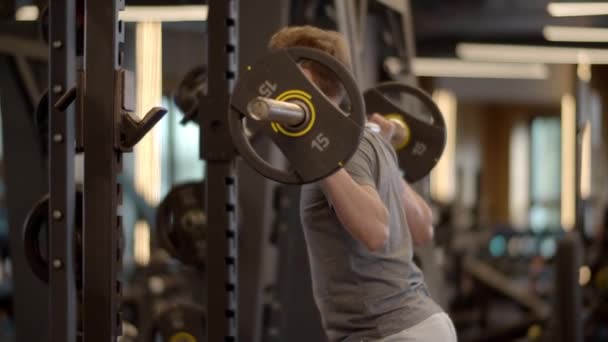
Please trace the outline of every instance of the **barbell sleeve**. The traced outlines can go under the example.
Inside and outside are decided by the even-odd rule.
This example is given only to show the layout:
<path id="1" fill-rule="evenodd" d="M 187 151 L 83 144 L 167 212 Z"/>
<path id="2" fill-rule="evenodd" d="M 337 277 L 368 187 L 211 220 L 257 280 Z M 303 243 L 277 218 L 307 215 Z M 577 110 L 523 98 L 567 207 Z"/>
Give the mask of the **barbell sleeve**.
<path id="1" fill-rule="evenodd" d="M 388 120 L 395 126 L 395 130 L 391 140 L 391 144 L 397 148 L 403 148 L 408 144 L 411 137 L 410 135 L 411 133 L 406 123 L 399 119 L 391 118 Z"/>
<path id="2" fill-rule="evenodd" d="M 297 126 L 304 122 L 306 118 L 306 112 L 302 107 L 294 103 L 275 100 L 261 97 L 257 97 L 248 102 L 247 109 L 248 113 L 251 118 L 258 121 L 270 121 L 289 126 Z"/>

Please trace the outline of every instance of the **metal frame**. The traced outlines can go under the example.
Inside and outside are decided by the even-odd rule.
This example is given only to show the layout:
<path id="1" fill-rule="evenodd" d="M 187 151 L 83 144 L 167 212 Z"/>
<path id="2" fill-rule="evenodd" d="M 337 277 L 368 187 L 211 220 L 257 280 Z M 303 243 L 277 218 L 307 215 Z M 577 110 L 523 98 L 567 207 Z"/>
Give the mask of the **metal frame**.
<path id="1" fill-rule="evenodd" d="M 581 242 L 579 232 L 574 231 L 565 235 L 563 239 L 559 242 L 556 255 L 554 285 L 554 294 L 555 302 L 554 311 L 553 334 L 552 338 L 560 342 L 583 342 L 583 328 L 582 291 L 579 282 L 579 269 L 582 264 L 583 259 Z"/>
<path id="2" fill-rule="evenodd" d="M 416 55 L 415 44 L 415 37 L 412 11 L 411 7 L 410 0 L 403 0 L 402 23 L 403 26 L 402 31 L 404 35 L 404 52 L 406 59 L 406 69 L 407 73 L 414 76 L 413 65 L 413 61 Z"/>
<path id="3" fill-rule="evenodd" d="M 75 118 L 73 105 L 63 111 L 57 110 L 54 105 L 65 92 L 67 88 L 75 84 L 76 80 L 75 45 L 75 0 L 58 0 L 49 4 L 50 31 L 49 60 L 49 109 L 49 190 L 50 194 L 49 217 L 49 298 L 49 332 L 50 342 L 75 342 L 77 334 L 77 295 L 75 279 L 74 237 L 75 197 L 74 165 L 75 149 Z"/>
<path id="4" fill-rule="evenodd" d="M 49 57 L 48 55 L 48 50 L 45 44 L 37 40 L 30 39 L 26 39 L 12 35 L 0 34 L 0 53 L 9 54 L 15 56 L 19 56 L 41 61 L 47 61 Z"/>
<path id="5" fill-rule="evenodd" d="M 275 228 L 278 236 L 278 246 L 280 255 L 276 286 L 278 295 L 268 309 L 272 314 L 264 320 L 270 321 L 271 325 L 267 327 L 266 335 L 264 341 L 274 341 L 278 342 L 287 341 L 294 342 L 325 341 L 326 337 L 318 310 L 315 304 L 311 281 L 310 267 L 304 232 L 300 219 L 300 186 L 278 186 L 274 198 L 276 218 Z"/>
<path id="6" fill-rule="evenodd" d="M 19 81 L 22 85 L 28 97 L 31 107 L 35 108 L 37 102 L 41 94 L 41 91 L 36 80 L 33 69 L 28 60 L 48 61 L 49 56 L 47 55 L 48 49 L 44 44 L 37 41 L 22 38 L 10 35 L 0 35 L 0 53 L 4 53 L 11 56 L 16 69 L 20 77 Z"/>
<path id="7" fill-rule="evenodd" d="M 360 14 L 357 14 L 357 2 L 353 0 L 335 0 L 334 3 L 336 11 L 336 19 L 340 33 L 346 38 L 350 48 L 352 64 L 352 70 L 356 80 L 361 84 L 362 78 L 362 50 L 363 52 L 362 39 L 364 36 L 364 19 L 367 14 L 367 0 L 361 0 L 361 7 L 359 10 Z"/>
<path id="8" fill-rule="evenodd" d="M 336 12 L 336 20 L 339 31 L 343 34 L 349 44 L 353 67 L 353 72 L 359 84 L 364 87 L 371 86 L 367 84 L 360 84 L 364 81 L 363 74 L 364 66 L 365 32 L 367 28 L 367 20 L 369 0 L 334 0 Z M 376 0 L 380 3 L 386 6 L 387 13 L 390 27 L 398 39 L 396 46 L 399 55 L 403 58 L 402 62 L 403 70 L 402 80 L 410 84 L 417 85 L 418 83 L 413 71 L 413 60 L 416 54 L 415 47 L 415 38 L 411 5 L 409 0 Z M 398 22 L 398 13 L 403 17 Z"/>
<path id="9" fill-rule="evenodd" d="M 117 215 L 117 207 L 120 201 L 121 192 L 117 183 L 117 174 L 122 170 L 122 153 L 118 145 L 117 132 L 122 114 L 121 109 L 120 83 L 122 56 L 123 25 L 118 21 L 118 13 L 124 6 L 124 0 L 86 0 L 86 12 L 94 15 L 86 15 L 86 28 L 85 41 L 95 43 L 85 44 L 85 67 L 86 77 L 85 84 L 83 125 L 85 154 L 84 177 L 84 194 L 85 192 L 83 239 L 83 340 L 87 342 L 98 341 L 115 341 L 121 330 L 121 320 L 119 314 L 121 284 L 118 278 L 118 273 L 122 265 L 122 253 L 119 242 L 121 235 L 121 216 Z"/>
<path id="10" fill-rule="evenodd" d="M 33 204 L 47 191 L 47 167 L 40 142 L 32 124 L 29 113 L 31 104 L 24 89 L 19 86 L 20 79 L 12 61 L 13 56 L 0 54 L 0 71 L 3 81 L 0 85 L 2 135 L 4 150 L 3 161 L 6 203 L 8 211 L 9 233 L 12 266 L 14 270 L 12 282 L 14 312 L 15 316 L 14 329 L 17 342 L 46 341 L 48 334 L 48 305 L 47 298 L 48 286 L 40 281 L 32 272 L 25 257 L 22 238 L 23 224 L 28 212 Z"/>
<path id="11" fill-rule="evenodd" d="M 272 195 L 276 184 L 253 169 L 244 161 L 237 161 L 238 191 L 238 216 L 243 224 L 239 224 L 239 295 L 238 308 L 239 312 L 238 337 L 240 341 L 255 342 L 267 341 L 262 337 L 264 322 L 264 307 L 270 299 L 268 288 L 274 284 L 277 267 L 277 250 L 270 240 L 273 217 L 267 213 L 272 212 Z M 267 43 L 271 36 L 279 29 L 289 23 L 290 1 L 278 0 L 265 0 L 262 7 L 258 1 L 241 1 L 239 12 L 249 14 L 239 17 L 239 39 L 238 50 L 240 71 L 268 53 Z M 270 141 L 252 138 L 252 142 L 263 158 L 274 165 L 280 165 L 278 148 Z M 259 21 L 260 15 L 266 19 Z"/>
<path id="12" fill-rule="evenodd" d="M 36 81 L 33 71 L 30 65 L 25 57 L 17 55 L 14 56 L 14 61 L 26 91 L 29 97 L 30 102 L 35 105 L 41 94 L 41 92 Z"/>
<path id="13" fill-rule="evenodd" d="M 229 97 L 236 78 L 238 60 L 236 52 L 238 43 L 238 29 L 237 25 L 238 0 L 209 0 L 208 37 L 208 59 L 209 81 L 208 94 L 200 102 L 198 119 L 201 130 L 201 158 L 206 160 L 206 206 L 208 233 L 207 296 L 208 326 L 207 341 L 237 341 L 238 313 L 237 309 L 238 297 L 238 270 L 237 266 L 238 234 L 236 223 L 236 181 L 234 167 L 235 152 L 228 126 Z"/>

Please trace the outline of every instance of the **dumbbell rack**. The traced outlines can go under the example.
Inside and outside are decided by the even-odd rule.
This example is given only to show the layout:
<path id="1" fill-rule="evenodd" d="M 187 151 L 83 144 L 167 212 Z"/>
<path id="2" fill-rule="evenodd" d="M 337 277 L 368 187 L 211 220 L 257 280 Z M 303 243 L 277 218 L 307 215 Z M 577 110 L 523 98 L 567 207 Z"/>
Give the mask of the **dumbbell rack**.
<path id="1" fill-rule="evenodd" d="M 208 322 L 207 341 L 236 341 L 238 322 L 237 311 L 238 293 L 237 289 L 238 283 L 237 253 L 238 239 L 236 220 L 236 182 L 234 166 L 235 149 L 232 142 L 228 124 L 229 100 L 236 79 L 238 35 L 237 19 L 238 15 L 238 0 L 209 0 L 208 4 L 210 9 L 208 20 L 208 93 L 200 102 L 199 112 L 200 140 L 200 157 L 206 161 L 206 189 L 200 189 L 205 192 L 208 234 L 207 265 L 207 302 Z"/>

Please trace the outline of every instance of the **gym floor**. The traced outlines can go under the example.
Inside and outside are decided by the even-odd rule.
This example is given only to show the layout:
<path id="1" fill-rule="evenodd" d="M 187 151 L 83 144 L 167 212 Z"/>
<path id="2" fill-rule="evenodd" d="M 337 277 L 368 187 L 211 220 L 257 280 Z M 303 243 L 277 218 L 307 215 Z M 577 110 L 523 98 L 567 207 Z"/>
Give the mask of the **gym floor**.
<path id="1" fill-rule="evenodd" d="M 127 0 L 123 11 L 118 0 L 57 0 L 49 10 L 50 0 L 4 0 L 0 10 L 0 342 L 74 341 L 123 341 L 219 341 L 280 342 L 329 341 L 314 299 L 307 237 L 300 218 L 301 183 L 313 183 L 341 169 L 354 154 L 364 130 L 382 129 L 365 123 L 365 113 L 378 112 L 393 122 L 397 163 L 406 180 L 432 210 L 433 240 L 415 247 L 413 260 L 422 271 L 430 296 L 452 319 L 459 341 L 608 341 L 608 104 L 608 2 L 384 0 Z M 282 27 L 303 25 L 339 31 L 346 40 L 352 61 L 350 69 L 332 59 L 295 49 L 269 54 L 268 39 Z M 317 59 L 341 79 L 349 103 L 331 104 L 298 68 L 297 58 Z"/>

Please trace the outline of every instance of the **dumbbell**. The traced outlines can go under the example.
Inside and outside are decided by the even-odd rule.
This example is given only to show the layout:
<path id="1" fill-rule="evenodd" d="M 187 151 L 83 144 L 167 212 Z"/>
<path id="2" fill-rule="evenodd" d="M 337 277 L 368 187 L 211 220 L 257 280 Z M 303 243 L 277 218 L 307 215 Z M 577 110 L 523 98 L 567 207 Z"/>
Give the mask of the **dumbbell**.
<path id="1" fill-rule="evenodd" d="M 202 306 L 194 303 L 186 302 L 181 302 L 179 301 L 171 304 L 162 310 L 155 320 L 149 331 L 147 332 L 145 341 L 153 342 L 157 341 L 168 342 L 205 342 L 207 325 L 206 312 Z"/>

